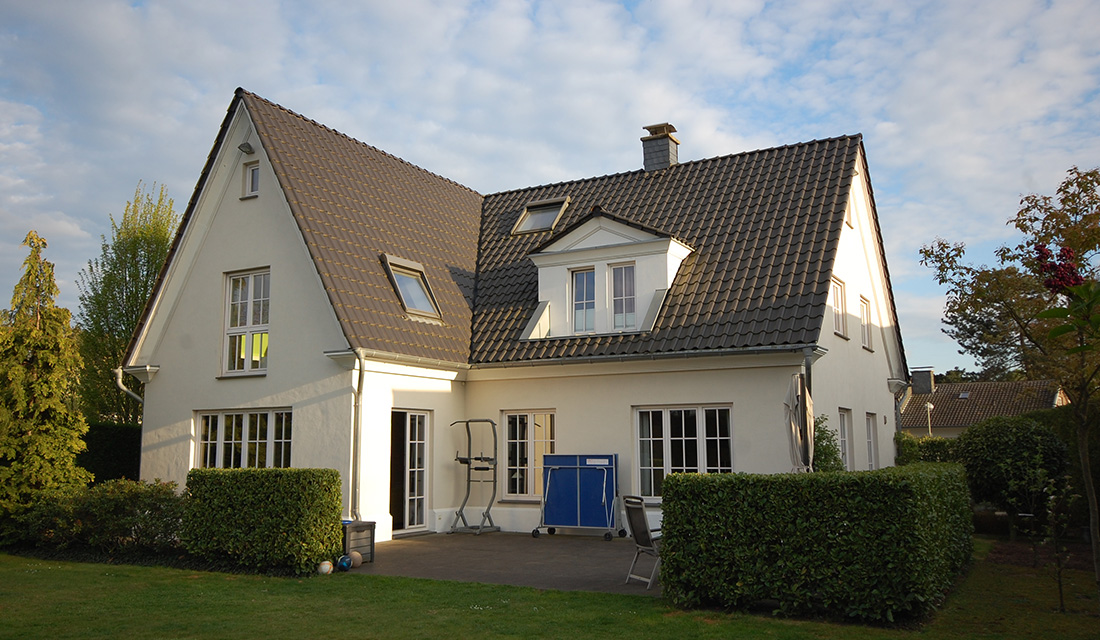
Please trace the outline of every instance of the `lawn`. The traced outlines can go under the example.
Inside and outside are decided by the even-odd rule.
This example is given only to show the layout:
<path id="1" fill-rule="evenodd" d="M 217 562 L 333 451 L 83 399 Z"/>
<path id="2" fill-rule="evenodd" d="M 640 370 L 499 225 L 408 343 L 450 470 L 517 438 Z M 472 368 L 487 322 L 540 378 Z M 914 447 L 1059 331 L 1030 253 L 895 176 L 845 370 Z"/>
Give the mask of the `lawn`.
<path id="1" fill-rule="evenodd" d="M 1095 587 L 1090 573 L 1072 570 L 1067 577 L 1067 614 L 1058 614 L 1056 587 L 1050 571 L 989 562 L 985 557 L 992 543 L 978 540 L 975 564 L 936 617 L 919 629 L 895 629 L 778 619 L 769 616 L 676 610 L 659 598 L 546 590 L 352 574 L 297 579 L 201 572 L 157 567 L 72 563 L 0 554 L 0 638 L 403 638 L 471 636 L 530 638 L 739 638 L 908 638 L 912 639 L 987 638 L 1097 638 L 1100 634 Z"/>

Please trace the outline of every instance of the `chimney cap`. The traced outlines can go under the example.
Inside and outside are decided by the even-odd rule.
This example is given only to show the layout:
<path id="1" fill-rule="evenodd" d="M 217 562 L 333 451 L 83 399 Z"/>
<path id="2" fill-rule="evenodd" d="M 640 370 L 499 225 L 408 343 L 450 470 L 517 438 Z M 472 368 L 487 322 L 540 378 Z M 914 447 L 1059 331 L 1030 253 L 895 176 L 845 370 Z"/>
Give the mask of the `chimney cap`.
<path id="1" fill-rule="evenodd" d="M 676 132 L 676 128 L 672 125 L 668 123 L 661 123 L 642 127 L 650 134 L 649 137 L 658 137 L 667 136 L 676 140 L 671 134 Z"/>

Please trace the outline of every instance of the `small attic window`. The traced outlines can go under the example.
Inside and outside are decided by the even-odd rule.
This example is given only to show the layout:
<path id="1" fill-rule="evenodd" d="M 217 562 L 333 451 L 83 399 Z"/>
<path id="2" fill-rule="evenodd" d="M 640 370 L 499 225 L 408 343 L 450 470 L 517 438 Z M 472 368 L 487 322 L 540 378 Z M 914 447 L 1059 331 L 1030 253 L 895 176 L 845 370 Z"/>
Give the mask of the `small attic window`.
<path id="1" fill-rule="evenodd" d="M 399 299 L 405 311 L 411 315 L 432 318 L 440 318 L 441 316 L 436 300 L 425 274 L 424 268 L 420 263 L 383 254 L 383 261 Z"/>
<path id="2" fill-rule="evenodd" d="M 569 203 L 569 198 L 557 198 L 548 200 L 535 201 L 527 204 L 512 231 L 512 235 L 543 231 L 552 230 Z"/>
<path id="3" fill-rule="evenodd" d="M 964 392 L 960 392 L 958 398 L 962 400 L 964 400 L 969 399 L 970 393 L 969 391 L 962 391 Z"/>

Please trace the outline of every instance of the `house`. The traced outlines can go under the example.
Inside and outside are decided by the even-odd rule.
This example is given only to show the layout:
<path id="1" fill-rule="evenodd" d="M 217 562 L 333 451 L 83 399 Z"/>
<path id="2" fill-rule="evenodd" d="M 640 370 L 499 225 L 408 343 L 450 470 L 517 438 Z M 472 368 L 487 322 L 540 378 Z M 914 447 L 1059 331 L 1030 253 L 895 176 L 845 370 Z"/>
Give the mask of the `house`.
<path id="1" fill-rule="evenodd" d="M 935 383 L 933 370 L 923 369 L 911 372 L 912 392 L 905 401 L 901 413 L 901 426 L 903 430 L 917 437 L 929 435 L 954 438 L 970 426 L 993 417 L 1018 415 L 1068 404 L 1068 398 L 1057 382 L 1049 380 L 1031 380 L 996 382 Z"/>
<path id="2" fill-rule="evenodd" d="M 339 133 L 244 90 L 237 90 L 197 183 L 153 295 L 128 350 L 123 370 L 146 383 L 141 476 L 183 482 L 192 467 L 286 466 L 335 468 L 342 473 L 347 517 L 376 521 L 378 541 L 403 532 L 450 530 L 465 495 L 467 470 L 476 481 L 469 505 L 491 506 L 494 522 L 506 530 L 528 531 L 539 524 L 543 453 L 618 454 L 620 493 L 642 494 L 659 505 L 662 479 L 673 471 L 785 473 L 792 469 L 791 433 L 784 404 L 793 376 L 804 376 L 817 413 L 838 427 L 849 468 L 868 469 L 893 461 L 894 395 L 905 383 L 907 370 L 862 140 L 856 135 L 681 163 L 672 125 L 654 125 L 642 139 L 644 169 L 484 195 Z M 470 452 L 495 466 L 477 473 L 456 461 Z M 492 419 L 472 425 L 469 442 L 463 420 Z"/>

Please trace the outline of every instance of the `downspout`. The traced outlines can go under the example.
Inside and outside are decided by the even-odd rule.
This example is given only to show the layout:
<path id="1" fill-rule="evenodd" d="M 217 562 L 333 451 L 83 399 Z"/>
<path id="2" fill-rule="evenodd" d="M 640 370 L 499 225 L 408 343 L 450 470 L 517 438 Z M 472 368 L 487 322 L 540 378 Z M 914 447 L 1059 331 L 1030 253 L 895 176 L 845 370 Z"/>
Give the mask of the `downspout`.
<path id="1" fill-rule="evenodd" d="M 365 358 L 361 349 L 355 349 L 355 354 L 358 367 L 358 380 L 354 395 L 353 444 L 351 459 L 350 479 L 351 485 L 350 496 L 349 515 L 352 520 L 357 521 L 361 519 L 359 504 L 360 482 L 359 478 L 362 408 L 365 379 Z"/>
<path id="2" fill-rule="evenodd" d="M 143 405 L 143 398 L 131 390 L 126 387 L 123 381 L 123 370 L 121 367 L 112 370 L 115 376 L 116 386 L 121 390 L 138 402 Z"/>
<path id="3" fill-rule="evenodd" d="M 807 391 L 812 399 L 813 396 L 812 387 L 812 374 L 813 354 L 813 350 L 810 346 L 803 349 L 805 375 Z"/>

